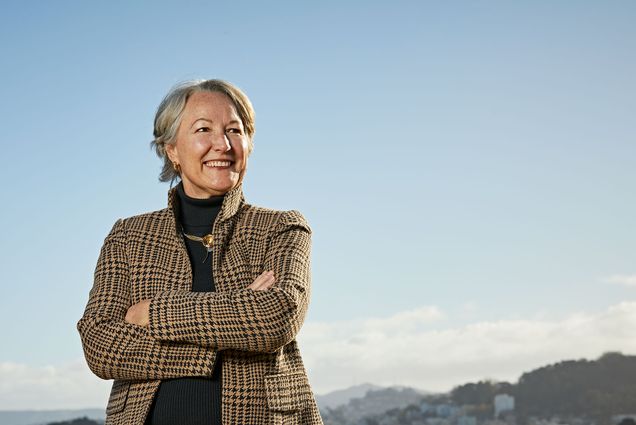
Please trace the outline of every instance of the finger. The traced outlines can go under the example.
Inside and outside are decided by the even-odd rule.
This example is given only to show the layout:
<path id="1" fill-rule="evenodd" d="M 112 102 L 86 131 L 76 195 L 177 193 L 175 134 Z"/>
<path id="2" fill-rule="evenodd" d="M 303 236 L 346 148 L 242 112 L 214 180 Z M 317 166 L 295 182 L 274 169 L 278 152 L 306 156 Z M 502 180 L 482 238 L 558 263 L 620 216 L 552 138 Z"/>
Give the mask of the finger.
<path id="1" fill-rule="evenodd" d="M 258 289 L 267 284 L 271 278 L 272 277 L 269 271 L 265 271 L 260 275 L 257 278 L 249 287 L 251 289 Z"/>
<path id="2" fill-rule="evenodd" d="M 270 289 L 268 288 L 272 286 L 275 281 L 274 275 L 270 273 L 262 280 L 256 289 L 259 290 L 263 290 Z"/>
<path id="3" fill-rule="evenodd" d="M 253 289 L 257 288 L 258 287 L 264 282 L 267 277 L 267 272 L 263 272 L 256 278 L 252 284 L 250 284 L 248 288 Z"/>
<path id="4" fill-rule="evenodd" d="M 275 277 L 272 274 L 269 279 L 262 283 L 258 289 L 259 290 L 266 290 L 272 287 L 273 285 L 276 281 Z"/>

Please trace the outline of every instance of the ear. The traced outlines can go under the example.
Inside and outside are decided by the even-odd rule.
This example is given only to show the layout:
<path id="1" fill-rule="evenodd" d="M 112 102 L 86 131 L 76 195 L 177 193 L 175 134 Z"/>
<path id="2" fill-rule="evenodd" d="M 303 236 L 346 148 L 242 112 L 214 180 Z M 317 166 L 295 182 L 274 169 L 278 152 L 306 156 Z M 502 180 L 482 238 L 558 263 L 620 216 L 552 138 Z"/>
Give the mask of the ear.
<path id="1" fill-rule="evenodd" d="M 165 148 L 166 153 L 168 157 L 171 162 L 179 164 L 178 152 L 176 148 L 175 144 L 167 144 Z"/>

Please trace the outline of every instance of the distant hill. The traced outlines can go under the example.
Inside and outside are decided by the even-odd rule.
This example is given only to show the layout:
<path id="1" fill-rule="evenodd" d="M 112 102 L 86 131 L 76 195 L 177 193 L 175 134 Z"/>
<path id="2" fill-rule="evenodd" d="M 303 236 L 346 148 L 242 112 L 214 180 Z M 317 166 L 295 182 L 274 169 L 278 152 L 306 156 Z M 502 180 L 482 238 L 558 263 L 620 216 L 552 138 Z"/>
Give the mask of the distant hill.
<path id="1" fill-rule="evenodd" d="M 587 419 L 589 423 L 610 424 L 612 416 L 636 414 L 636 356 L 613 353 L 606 353 L 596 360 L 569 360 L 542 367 L 523 374 L 517 383 L 486 381 L 465 384 L 454 388 L 450 393 L 423 395 L 414 390 L 400 392 L 395 388 L 368 391 L 365 396 L 351 399 L 346 405 L 321 410 L 325 425 L 360 425 L 425 423 L 431 413 L 423 410 L 422 406 L 444 404 L 464 407 L 466 412 L 480 421 L 493 418 L 493 400 L 495 395 L 505 393 L 515 397 L 515 414 L 518 424 L 523 424 L 530 415 L 541 418 L 576 418 Z"/>
<path id="2" fill-rule="evenodd" d="M 524 374 L 520 378 L 512 393 L 517 400 L 519 414 L 524 416 L 557 415 L 562 417 L 582 415 L 599 420 L 618 414 L 636 414 L 636 356 L 613 352 L 604 354 L 597 360 L 569 360 L 546 366 Z"/>
<path id="3" fill-rule="evenodd" d="M 507 393 L 515 397 L 515 410 L 518 417 L 522 418 L 531 416 L 544 417 L 585 417 L 603 422 L 612 415 L 636 413 L 636 356 L 612 352 L 603 355 L 596 360 L 568 360 L 545 366 L 523 374 L 516 384 L 486 381 L 462 385 L 452 390 L 451 395 L 452 401 L 457 404 L 470 404 L 477 405 L 493 399 L 494 395 L 500 393 Z"/>
<path id="4" fill-rule="evenodd" d="M 92 419 L 100 423 L 104 423 L 105 417 L 105 410 L 101 408 L 99 409 L 58 410 L 0 410 L 0 424 L 5 425 L 47 425 L 53 422 L 67 421 L 79 418 L 87 418 Z"/>
<path id="5" fill-rule="evenodd" d="M 317 403 L 320 409 L 333 408 L 346 404 L 352 399 L 362 397 L 370 390 L 382 389 L 382 387 L 368 383 L 353 386 L 345 389 L 333 391 L 323 395 L 315 395 Z"/>
<path id="6" fill-rule="evenodd" d="M 100 422 L 84 417 L 83 418 L 79 418 L 68 421 L 58 422 L 54 422 L 47 424 L 50 425 L 100 425 L 104 422 Z"/>
<path id="7" fill-rule="evenodd" d="M 403 408 L 420 402 L 426 393 L 422 391 L 407 387 L 389 387 L 391 388 L 369 389 L 364 396 L 350 399 L 347 404 L 338 406 L 334 408 L 329 408 L 321 409 L 321 413 L 325 425 L 352 425 L 362 423 L 362 419 L 368 417 L 381 415 L 390 410 Z"/>

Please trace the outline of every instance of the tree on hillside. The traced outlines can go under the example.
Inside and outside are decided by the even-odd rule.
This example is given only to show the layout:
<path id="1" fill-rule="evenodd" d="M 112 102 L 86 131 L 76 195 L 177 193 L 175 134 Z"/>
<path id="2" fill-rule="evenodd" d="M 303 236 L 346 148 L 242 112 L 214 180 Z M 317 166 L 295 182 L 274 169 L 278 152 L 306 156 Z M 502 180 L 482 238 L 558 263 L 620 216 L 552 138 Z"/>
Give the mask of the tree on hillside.
<path id="1" fill-rule="evenodd" d="M 612 415 L 623 413 L 631 413 L 636 405 L 636 356 L 627 356 L 615 352 L 603 354 L 597 361 L 579 360 L 570 360 L 543 367 L 524 374 L 520 378 L 515 390 L 517 413 L 526 416 L 536 416 L 547 417 L 555 415 L 563 417 L 586 416 L 605 423 Z"/>
<path id="2" fill-rule="evenodd" d="M 505 393 L 512 393 L 514 385 L 506 382 L 497 382 L 490 380 L 484 380 L 477 383 L 469 383 L 454 388 L 451 392 L 451 398 L 452 402 L 458 405 L 471 405 L 492 404 L 495 395 Z"/>

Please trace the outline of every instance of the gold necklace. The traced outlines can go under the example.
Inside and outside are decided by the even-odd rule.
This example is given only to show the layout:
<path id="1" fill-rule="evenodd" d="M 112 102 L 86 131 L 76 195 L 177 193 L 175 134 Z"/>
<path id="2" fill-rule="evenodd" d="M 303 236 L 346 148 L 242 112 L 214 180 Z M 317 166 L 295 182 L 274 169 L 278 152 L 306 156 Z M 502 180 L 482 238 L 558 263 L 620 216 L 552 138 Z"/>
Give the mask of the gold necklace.
<path id="1" fill-rule="evenodd" d="M 204 262 L 206 261 L 209 254 L 212 250 L 213 242 L 213 235 L 211 234 L 207 234 L 202 237 L 197 236 L 188 234 L 184 232 L 183 231 L 184 236 L 185 236 L 189 239 L 194 241 L 201 242 L 206 249 L 207 251 L 206 256 L 203 261 Z"/>

